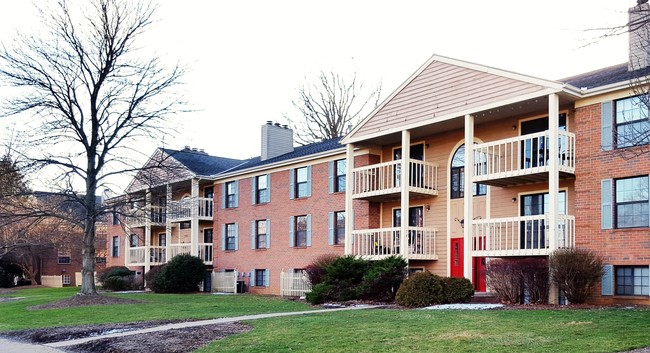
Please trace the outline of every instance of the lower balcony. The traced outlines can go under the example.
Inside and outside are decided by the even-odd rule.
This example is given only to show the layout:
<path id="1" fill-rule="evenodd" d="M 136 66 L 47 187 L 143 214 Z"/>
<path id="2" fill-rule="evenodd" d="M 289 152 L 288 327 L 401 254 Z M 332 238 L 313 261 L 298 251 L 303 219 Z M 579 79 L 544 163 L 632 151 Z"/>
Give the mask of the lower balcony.
<path id="1" fill-rule="evenodd" d="M 558 228 L 555 234 L 555 248 L 550 248 L 551 233 L 549 229 L 548 215 L 534 215 L 517 217 L 477 220 L 473 220 L 472 256 L 481 257 L 535 256 L 547 256 L 554 250 L 560 248 L 573 248 L 575 244 L 575 217 L 567 215 L 558 215 Z"/>
<path id="2" fill-rule="evenodd" d="M 401 228 L 397 227 L 385 228 L 362 230 L 356 230 L 352 232 L 352 245 L 351 254 L 374 260 L 380 259 L 394 255 L 399 255 L 408 260 L 437 260 L 436 248 L 435 244 L 436 238 L 436 229 L 432 228 L 418 227 L 408 227 L 408 236 L 406 248 L 402 248 L 401 237 Z"/>
<path id="3" fill-rule="evenodd" d="M 401 160 L 391 161 L 353 169 L 353 188 L 352 197 L 356 199 L 361 199 L 382 202 L 399 199 L 401 190 L 400 184 L 401 180 Z M 409 192 L 414 196 L 436 196 L 438 193 L 437 186 L 438 178 L 437 174 L 438 166 L 433 163 L 424 162 L 419 160 L 411 159 L 409 162 Z"/>
<path id="4" fill-rule="evenodd" d="M 128 253 L 128 257 L 126 261 L 126 266 L 145 266 L 145 256 L 149 255 L 149 262 L 151 266 L 161 265 L 166 263 L 174 257 L 183 254 L 191 254 L 191 244 L 172 244 L 169 248 L 169 257 L 167 257 L 167 247 L 163 246 L 144 246 L 127 248 Z M 203 260 L 204 264 L 209 265 L 213 263 L 213 243 L 198 243 L 198 257 Z"/>

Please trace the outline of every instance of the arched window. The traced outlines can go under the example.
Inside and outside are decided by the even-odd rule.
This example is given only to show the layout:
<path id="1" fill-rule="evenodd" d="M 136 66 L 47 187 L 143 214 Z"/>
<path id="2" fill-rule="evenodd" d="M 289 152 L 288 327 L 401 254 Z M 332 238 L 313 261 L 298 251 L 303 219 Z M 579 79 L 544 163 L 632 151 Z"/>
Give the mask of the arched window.
<path id="1" fill-rule="evenodd" d="M 464 157 L 465 149 L 464 145 L 461 145 L 454 154 L 451 163 L 450 171 L 451 191 L 451 198 L 464 198 L 464 172 L 465 162 Z M 486 195 L 487 188 L 486 185 L 474 183 L 472 185 L 472 190 L 473 196 L 477 196 Z M 484 156 L 476 156 L 479 160 L 484 159 Z"/>

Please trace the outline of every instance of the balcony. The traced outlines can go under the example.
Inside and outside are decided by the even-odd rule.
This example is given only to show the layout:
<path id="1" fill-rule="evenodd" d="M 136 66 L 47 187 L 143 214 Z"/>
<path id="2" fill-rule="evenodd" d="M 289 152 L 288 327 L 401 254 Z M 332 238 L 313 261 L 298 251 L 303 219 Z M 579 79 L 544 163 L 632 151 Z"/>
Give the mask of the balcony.
<path id="1" fill-rule="evenodd" d="M 126 220 L 129 227 L 142 227 L 146 225 L 148 220 L 152 226 L 165 226 L 166 220 L 166 208 L 162 206 L 155 206 L 151 205 L 149 206 L 133 209 L 131 211 L 128 215 Z"/>
<path id="2" fill-rule="evenodd" d="M 205 264 L 209 265 L 213 263 L 213 243 L 198 243 L 198 257 L 202 259 Z M 176 256 L 183 254 L 191 254 L 191 244 L 187 243 L 181 244 L 174 244 L 170 245 L 170 259 Z"/>
<path id="3" fill-rule="evenodd" d="M 149 246 L 131 247 L 127 248 L 129 256 L 126 265 L 129 266 L 145 266 L 145 257 L 147 253 L 150 255 L 149 261 L 152 266 L 163 264 L 174 257 L 183 254 L 191 254 L 191 245 L 186 243 L 187 244 L 174 244 L 170 245 L 170 256 L 167 260 L 166 247 L 164 246 Z M 211 265 L 213 262 L 213 243 L 198 243 L 198 257 L 201 258 L 206 265 Z"/>
<path id="4" fill-rule="evenodd" d="M 474 145 L 475 154 L 473 182 L 502 187 L 548 181 L 549 161 L 549 152 L 548 147 L 549 131 L 542 132 Z M 558 171 L 561 179 L 567 179 L 572 178 L 575 171 L 575 156 L 576 150 L 574 133 L 559 131 Z"/>
<path id="5" fill-rule="evenodd" d="M 400 199 L 400 178 L 401 160 L 386 162 L 353 169 L 353 189 L 352 198 L 381 202 L 396 200 Z M 409 161 L 410 176 L 409 191 L 413 197 L 437 196 L 438 192 L 437 188 L 438 178 L 438 168 L 437 164 L 411 159 Z"/>
<path id="6" fill-rule="evenodd" d="M 195 207 L 197 211 L 198 220 L 205 220 L 212 221 L 213 219 L 214 202 L 212 198 L 202 198 L 186 198 L 181 200 L 171 201 L 168 203 L 169 211 L 168 216 L 172 222 L 177 222 L 191 220 L 193 215 L 192 210 Z"/>
<path id="7" fill-rule="evenodd" d="M 534 216 L 526 216 L 506 218 L 477 220 L 473 220 L 472 256 L 482 257 L 487 256 L 499 257 L 514 256 L 547 256 L 554 250 L 558 248 L 571 248 L 575 246 L 575 216 L 558 215 L 558 229 L 556 236 L 554 249 L 549 248 L 550 232 L 548 226 L 548 215 L 536 215 Z"/>
<path id="8" fill-rule="evenodd" d="M 406 259 L 417 260 L 437 260 L 435 239 L 436 241 L 436 229 L 420 227 L 408 227 L 408 244 L 406 249 L 401 249 L 401 245 L 400 234 L 401 228 L 397 227 L 387 228 L 361 230 L 356 230 L 352 232 L 352 247 L 351 254 L 364 257 L 373 260 L 378 260 L 393 255 L 399 255 Z"/>

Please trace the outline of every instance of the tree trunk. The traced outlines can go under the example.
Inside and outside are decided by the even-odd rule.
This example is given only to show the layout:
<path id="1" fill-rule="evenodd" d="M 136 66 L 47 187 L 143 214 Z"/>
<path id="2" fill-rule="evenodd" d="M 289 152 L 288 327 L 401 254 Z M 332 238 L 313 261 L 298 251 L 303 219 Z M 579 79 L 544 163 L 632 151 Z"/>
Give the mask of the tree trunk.
<path id="1" fill-rule="evenodd" d="M 86 194 L 84 198 L 85 208 L 87 213 L 84 228 L 82 254 L 82 283 L 78 294 L 83 295 L 96 295 L 97 293 L 94 280 L 95 262 L 95 222 L 97 218 L 95 193 L 96 191 L 96 184 L 95 177 L 97 176 L 89 171 L 94 171 L 94 165 L 93 168 L 88 168 L 89 172 L 86 184 Z M 89 166 L 93 163 L 89 160 Z"/>

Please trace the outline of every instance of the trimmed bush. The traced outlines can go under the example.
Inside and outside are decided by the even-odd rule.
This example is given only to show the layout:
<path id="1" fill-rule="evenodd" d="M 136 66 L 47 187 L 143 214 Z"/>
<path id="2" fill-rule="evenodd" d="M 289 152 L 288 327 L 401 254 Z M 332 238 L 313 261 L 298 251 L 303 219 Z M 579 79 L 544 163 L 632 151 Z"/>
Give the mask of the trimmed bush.
<path id="1" fill-rule="evenodd" d="M 306 274 L 312 286 L 316 285 L 322 282 L 323 278 L 325 275 L 325 268 L 333 263 L 337 258 L 337 256 L 333 254 L 324 254 L 326 255 L 321 255 L 315 259 L 312 263 L 308 265 L 305 269 Z"/>
<path id="2" fill-rule="evenodd" d="M 163 265 L 151 267 L 149 271 L 144 276 L 146 288 L 151 288 L 153 280 L 164 268 L 168 264 L 163 264 Z"/>
<path id="3" fill-rule="evenodd" d="M 549 263 L 552 281 L 557 285 L 559 290 L 564 291 L 567 300 L 572 303 L 580 304 L 585 302 L 593 288 L 600 280 L 603 273 L 603 260 L 588 250 L 572 248 L 574 249 L 559 249 L 554 251 L 549 258 Z"/>
<path id="4" fill-rule="evenodd" d="M 154 276 L 151 282 L 151 288 L 154 292 L 161 293 L 184 293 L 199 291 L 199 284 L 203 281 L 205 274 L 205 266 L 200 258 L 189 255 L 177 255 Z"/>
<path id="5" fill-rule="evenodd" d="M 443 291 L 445 299 L 443 303 L 466 303 L 470 301 L 474 294 L 474 287 L 471 282 L 471 281 L 466 278 L 445 277 L 442 281 Z"/>
<path id="6" fill-rule="evenodd" d="M 396 296 L 396 302 L 402 306 L 411 307 L 425 307 L 430 305 L 443 303 L 445 299 L 443 292 L 442 278 L 429 272 L 426 271 L 413 274 L 404 281 L 398 290 Z"/>
<path id="7" fill-rule="evenodd" d="M 380 260 L 371 262 L 369 269 L 364 276 L 362 285 L 363 289 L 362 299 L 394 302 L 396 294 L 406 275 L 407 262 L 402 257 L 396 256 L 391 256 Z"/>
<path id="8" fill-rule="evenodd" d="M 98 275 L 98 280 L 104 290 L 121 291 L 140 288 L 136 281 L 134 273 L 126 267 L 122 266 L 114 266 L 103 269 Z"/>
<path id="9" fill-rule="evenodd" d="M 315 305 L 324 303 L 332 298 L 333 296 L 332 294 L 333 290 L 332 286 L 324 283 L 318 283 L 320 284 L 313 285 L 311 291 L 307 293 L 305 297 L 308 302 Z"/>

